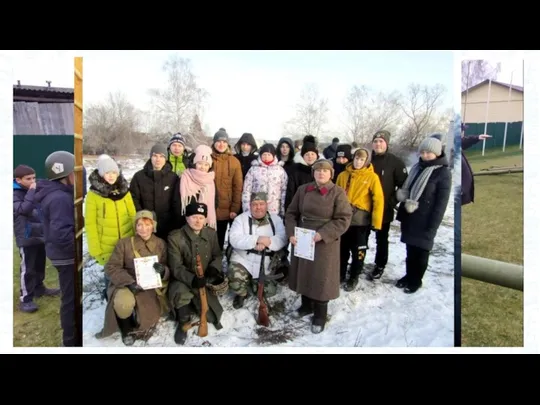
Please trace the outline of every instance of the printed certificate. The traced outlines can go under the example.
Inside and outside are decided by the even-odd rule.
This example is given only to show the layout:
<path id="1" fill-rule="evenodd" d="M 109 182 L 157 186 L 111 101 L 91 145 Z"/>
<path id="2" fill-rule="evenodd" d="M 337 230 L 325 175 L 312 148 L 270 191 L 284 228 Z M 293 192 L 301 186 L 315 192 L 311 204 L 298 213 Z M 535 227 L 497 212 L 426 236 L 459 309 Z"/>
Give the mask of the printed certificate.
<path id="1" fill-rule="evenodd" d="M 294 255 L 297 257 L 312 261 L 314 260 L 315 249 L 315 245 L 314 238 L 316 234 L 316 230 L 307 229 L 305 228 L 295 227 L 295 231 L 296 245 L 294 248 Z"/>
<path id="2" fill-rule="evenodd" d="M 157 273 L 153 267 L 154 263 L 158 262 L 158 256 L 154 255 L 154 256 L 143 257 L 139 258 L 134 258 L 134 263 L 137 282 L 138 285 L 145 290 L 160 288 L 162 287 L 162 283 L 160 275 Z"/>

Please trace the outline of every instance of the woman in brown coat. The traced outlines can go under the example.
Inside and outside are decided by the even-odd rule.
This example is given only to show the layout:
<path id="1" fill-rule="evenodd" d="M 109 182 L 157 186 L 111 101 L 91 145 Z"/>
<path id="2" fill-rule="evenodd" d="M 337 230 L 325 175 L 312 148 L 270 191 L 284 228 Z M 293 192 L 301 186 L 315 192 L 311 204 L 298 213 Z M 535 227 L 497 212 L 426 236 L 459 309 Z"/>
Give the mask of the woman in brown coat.
<path id="1" fill-rule="evenodd" d="M 312 321 L 312 333 L 319 333 L 323 331 L 326 323 L 328 301 L 339 297 L 340 279 L 340 237 L 349 227 L 352 216 L 352 210 L 344 190 L 332 182 L 334 171 L 332 162 L 321 158 L 312 165 L 315 180 L 299 187 L 288 207 L 285 218 L 286 231 L 293 248 L 289 273 L 289 287 L 301 295 L 302 303 L 297 313 L 302 317 L 309 314 L 314 313 Z M 314 261 L 299 258 L 294 255 L 294 248 L 296 244 L 295 227 L 299 227 L 315 230 L 315 248 Z"/>
<path id="2" fill-rule="evenodd" d="M 136 213 L 134 224 L 135 228 L 135 236 L 120 239 L 104 269 L 110 279 L 110 283 L 107 291 L 108 301 L 105 313 L 104 329 L 95 337 L 104 338 L 120 330 L 122 336 L 122 340 L 125 345 L 132 345 L 135 341 L 137 335 L 142 335 L 158 323 L 160 317 L 169 311 L 164 291 L 170 273 L 167 264 L 167 247 L 166 242 L 155 235 L 157 224 L 153 211 L 142 210 Z M 156 289 L 144 290 L 137 284 L 135 272 L 134 259 L 138 257 L 146 257 L 155 255 L 158 257 L 158 262 L 153 264 L 155 271 L 161 276 L 163 289 Z"/>

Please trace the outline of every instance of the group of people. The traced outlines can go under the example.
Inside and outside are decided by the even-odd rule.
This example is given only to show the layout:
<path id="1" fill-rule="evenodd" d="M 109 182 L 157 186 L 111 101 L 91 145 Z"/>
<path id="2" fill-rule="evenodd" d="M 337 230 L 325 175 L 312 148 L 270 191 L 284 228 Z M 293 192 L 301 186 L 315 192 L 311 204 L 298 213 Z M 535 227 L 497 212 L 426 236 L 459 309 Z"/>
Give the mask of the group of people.
<path id="1" fill-rule="evenodd" d="M 389 151 L 390 135 L 389 131 L 378 131 L 373 137 L 371 149 L 335 142 L 320 155 L 316 138 L 307 134 L 298 146 L 289 138 L 281 138 L 277 144 L 257 145 L 252 134 L 245 132 L 233 146 L 225 129 L 221 127 L 214 136 L 211 146 L 199 145 L 189 154 L 183 135 L 175 134 L 166 145 L 154 145 L 144 166 L 128 183 L 114 159 L 107 155 L 100 156 L 88 179 L 90 186 L 86 199 L 85 226 L 90 256 L 104 266 L 106 287 L 104 297 L 107 301 L 104 325 L 98 339 L 120 331 L 124 344 L 130 345 L 151 331 L 163 316 L 177 321 L 174 341 L 184 345 L 193 316 L 201 315 L 201 290 L 208 302 L 207 320 L 220 330 L 223 309 L 218 298 L 230 290 L 234 293 L 233 307 L 239 310 L 256 291 L 260 272 L 264 272 L 264 295 L 269 297 L 276 293 L 279 285 L 286 285 L 301 296 L 297 316 L 312 315 L 312 333 L 320 333 L 326 328 L 328 301 L 339 298 L 340 288 L 353 292 L 364 269 L 370 232 L 376 233 L 375 265 L 366 277 L 373 281 L 382 277 L 388 261 L 389 231 L 397 209 L 396 219 L 401 222 L 401 241 L 406 245 L 407 257 L 404 275 L 396 284 L 407 293 L 414 293 L 421 287 L 436 234 L 444 215 L 451 191 L 451 175 L 439 135 L 428 137 L 419 145 L 419 159 L 409 173 L 403 161 Z M 134 258 L 157 256 L 153 268 L 162 281 L 161 288 L 143 289 L 137 282 Z M 311 261 L 294 255 L 296 227 L 314 230 L 315 259 Z M 199 262 L 205 275 L 196 274 Z"/>
<path id="2" fill-rule="evenodd" d="M 45 161 L 47 179 L 36 180 L 35 169 L 27 165 L 18 165 L 13 171 L 13 212 L 15 241 L 20 253 L 20 281 L 19 310 L 26 313 L 34 313 L 40 309 L 34 299 L 42 297 L 56 297 L 60 295 L 60 320 L 63 333 L 62 345 L 66 347 L 81 346 L 80 332 L 75 328 L 75 237 L 74 206 L 75 162 L 74 155 L 65 151 L 57 151 L 49 155 Z M 47 257 L 58 272 L 60 289 L 48 288 L 44 283 Z"/>

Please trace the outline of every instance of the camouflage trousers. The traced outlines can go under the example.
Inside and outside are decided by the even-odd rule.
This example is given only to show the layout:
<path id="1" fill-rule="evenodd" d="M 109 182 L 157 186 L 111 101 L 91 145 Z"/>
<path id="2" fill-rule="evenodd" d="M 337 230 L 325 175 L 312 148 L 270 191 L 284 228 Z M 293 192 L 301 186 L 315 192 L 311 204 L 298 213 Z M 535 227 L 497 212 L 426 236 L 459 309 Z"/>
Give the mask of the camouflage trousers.
<path id="1" fill-rule="evenodd" d="M 236 262 L 231 262 L 229 266 L 227 277 L 229 282 L 229 289 L 235 293 L 236 295 L 245 296 L 249 293 L 256 295 L 258 288 L 258 280 L 253 278 L 243 265 Z M 265 297 L 270 297 L 276 294 L 277 290 L 278 284 L 275 280 L 266 280 L 263 289 Z"/>

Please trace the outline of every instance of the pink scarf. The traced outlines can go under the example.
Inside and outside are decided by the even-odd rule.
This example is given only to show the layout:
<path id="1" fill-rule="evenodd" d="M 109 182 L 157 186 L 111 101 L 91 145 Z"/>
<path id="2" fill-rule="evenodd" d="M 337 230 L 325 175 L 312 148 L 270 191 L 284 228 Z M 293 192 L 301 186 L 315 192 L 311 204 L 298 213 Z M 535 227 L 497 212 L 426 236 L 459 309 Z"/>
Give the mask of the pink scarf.
<path id="1" fill-rule="evenodd" d="M 207 219 L 208 226 L 216 229 L 216 218 L 215 197 L 216 189 L 214 181 L 215 177 L 215 172 L 205 172 L 192 168 L 184 170 L 180 178 L 180 191 L 182 215 L 185 215 L 186 206 L 190 203 L 191 199 L 199 195 L 197 202 L 201 202 L 207 205 L 208 208 Z"/>

